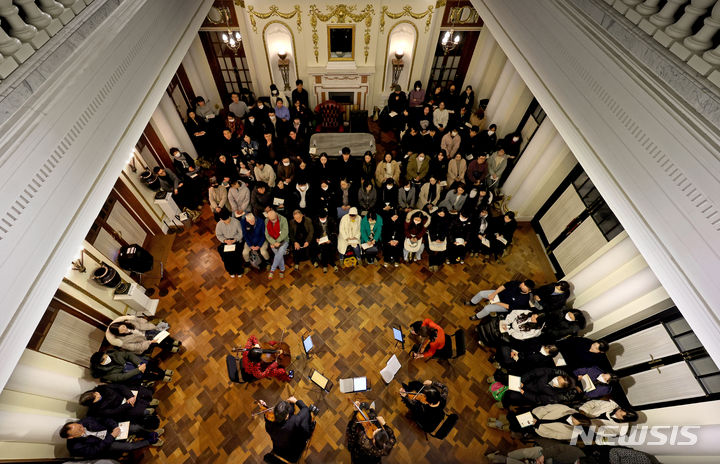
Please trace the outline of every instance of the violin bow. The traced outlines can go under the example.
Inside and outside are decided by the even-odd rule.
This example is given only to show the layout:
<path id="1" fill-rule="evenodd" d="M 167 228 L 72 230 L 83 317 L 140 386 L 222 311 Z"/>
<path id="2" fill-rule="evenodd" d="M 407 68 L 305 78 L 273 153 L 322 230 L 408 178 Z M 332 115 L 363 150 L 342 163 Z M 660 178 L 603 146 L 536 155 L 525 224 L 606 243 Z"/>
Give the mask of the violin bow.
<path id="1" fill-rule="evenodd" d="M 414 400 L 422 391 L 425 387 L 425 384 L 423 384 L 421 388 L 415 394 L 411 399 Z"/>

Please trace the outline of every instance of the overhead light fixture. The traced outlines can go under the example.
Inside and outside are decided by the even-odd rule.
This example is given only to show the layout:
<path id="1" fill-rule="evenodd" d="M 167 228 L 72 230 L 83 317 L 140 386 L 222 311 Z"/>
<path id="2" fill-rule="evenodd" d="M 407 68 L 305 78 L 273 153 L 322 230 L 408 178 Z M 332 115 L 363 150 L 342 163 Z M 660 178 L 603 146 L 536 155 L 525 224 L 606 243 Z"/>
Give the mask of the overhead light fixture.
<path id="1" fill-rule="evenodd" d="M 445 32 L 441 41 L 441 44 L 444 50 L 444 53 L 447 54 L 451 51 L 456 48 L 460 41 L 460 33 L 455 33 L 454 29 L 451 29 Z"/>
<path id="2" fill-rule="evenodd" d="M 239 31 L 231 31 L 229 23 L 229 16 L 230 16 L 228 8 L 222 8 L 221 10 L 225 18 L 225 22 L 227 30 L 222 33 L 222 38 L 223 42 L 233 53 L 237 54 L 241 46 L 241 42 L 242 38 Z"/>

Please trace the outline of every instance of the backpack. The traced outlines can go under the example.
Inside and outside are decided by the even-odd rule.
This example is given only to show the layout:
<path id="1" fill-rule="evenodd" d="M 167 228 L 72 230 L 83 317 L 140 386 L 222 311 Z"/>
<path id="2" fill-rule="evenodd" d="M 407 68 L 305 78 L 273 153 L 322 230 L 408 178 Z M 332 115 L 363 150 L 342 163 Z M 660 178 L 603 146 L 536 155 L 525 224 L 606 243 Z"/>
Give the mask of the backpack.
<path id="1" fill-rule="evenodd" d="M 505 394 L 508 389 L 508 387 L 499 382 L 495 382 L 489 387 L 489 391 L 491 395 L 495 401 L 501 401 Z"/>
<path id="2" fill-rule="evenodd" d="M 357 266 L 358 262 L 357 263 L 357 258 L 354 251 L 352 247 L 348 246 L 346 251 L 343 257 L 343 267 L 347 268 L 351 268 Z"/>
<path id="3" fill-rule="evenodd" d="M 261 256 L 259 252 L 255 250 L 250 250 L 249 257 L 249 263 L 253 268 L 258 269 L 259 269 L 262 264 L 262 260 Z"/>

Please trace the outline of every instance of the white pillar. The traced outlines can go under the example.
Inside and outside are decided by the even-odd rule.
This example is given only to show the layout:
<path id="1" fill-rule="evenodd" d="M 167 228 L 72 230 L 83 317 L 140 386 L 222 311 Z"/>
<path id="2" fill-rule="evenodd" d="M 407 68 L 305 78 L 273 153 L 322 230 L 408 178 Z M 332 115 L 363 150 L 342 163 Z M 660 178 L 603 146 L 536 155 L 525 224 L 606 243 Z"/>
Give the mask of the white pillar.
<path id="1" fill-rule="evenodd" d="M 58 399 L 77 402 L 79 395 L 85 391 L 93 389 L 97 385 L 94 381 L 81 377 L 64 374 L 35 366 L 22 363 L 17 365 L 5 388 L 9 390 Z"/>
<path id="2" fill-rule="evenodd" d="M 598 337 L 603 336 L 653 315 L 673 305 L 668 295 L 626 232 L 622 232 L 564 278 L 573 285 L 572 305 L 587 313 L 590 317 L 592 325 L 591 333 Z"/>
<path id="3" fill-rule="evenodd" d="M 506 58 L 496 41 L 490 32 L 488 28 L 483 28 L 480 34 L 477 45 L 468 69 L 462 89 L 469 85 L 473 87 L 476 97 L 476 107 L 480 99 L 489 97 L 491 91 L 495 86 L 500 73 L 503 68 Z M 498 56 L 502 62 L 498 64 Z"/>
<path id="4" fill-rule="evenodd" d="M 72 417 L 63 418 L 58 416 L 7 411 L 0 410 L 0 441 L 31 443 L 55 443 L 60 444 L 66 441 L 59 436 L 59 431 L 62 426 L 71 419 L 76 419 Z"/>
<path id="5" fill-rule="evenodd" d="M 503 193 L 507 196 L 514 196 L 525 182 L 531 172 L 536 171 L 537 165 L 537 160 L 543 153 L 552 139 L 559 135 L 549 118 L 545 118 L 525 148 L 525 149 L 502 188 Z"/>
<path id="6" fill-rule="evenodd" d="M 153 114 L 152 119 L 159 130 L 159 135 L 165 141 L 167 150 L 173 147 L 177 147 L 186 152 L 195 159 L 198 157 L 197 153 L 178 113 L 175 105 L 166 91 L 163 95 L 157 108 Z"/>
<path id="7" fill-rule="evenodd" d="M 529 105 L 533 98 L 532 94 L 525 84 L 522 78 L 516 71 L 511 62 L 507 61 L 500 78 L 500 81 L 493 92 L 489 102 L 487 111 L 488 117 L 488 124 L 497 124 L 499 134 L 503 135 L 514 131 L 525 113 Z"/>
<path id="8" fill-rule="evenodd" d="M 508 207 L 516 213 L 516 218 L 520 221 L 530 221 L 557 187 L 573 168 L 577 162 L 562 138 L 556 131 L 551 140 L 535 159 L 534 168 L 508 203 Z M 522 161 L 524 155 L 519 159 Z"/>

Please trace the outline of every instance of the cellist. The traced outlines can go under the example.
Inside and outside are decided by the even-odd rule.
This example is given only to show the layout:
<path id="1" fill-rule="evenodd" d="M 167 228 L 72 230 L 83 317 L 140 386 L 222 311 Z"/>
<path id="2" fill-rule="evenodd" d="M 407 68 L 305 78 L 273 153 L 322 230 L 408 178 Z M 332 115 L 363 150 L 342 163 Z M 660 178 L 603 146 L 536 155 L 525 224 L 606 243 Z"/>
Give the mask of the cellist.
<path id="1" fill-rule="evenodd" d="M 368 436 L 366 429 L 358 418 L 358 412 L 354 411 L 352 417 L 347 426 L 346 433 L 346 445 L 351 455 L 351 464 L 380 464 L 383 456 L 388 456 L 396 442 L 395 436 L 393 431 L 385 422 L 383 416 L 376 416 L 375 410 L 370 408 L 368 403 L 356 403 L 356 407 L 363 411 L 363 415 L 368 417 L 375 425 L 372 437 Z M 362 422 L 366 421 L 363 417 Z"/>
<path id="2" fill-rule="evenodd" d="M 445 345 L 445 334 L 443 329 L 431 319 L 427 318 L 422 321 L 417 321 L 410 325 L 410 337 L 416 340 L 416 344 L 411 351 L 411 357 L 413 360 L 423 358 L 427 360 L 433 356 L 437 350 L 441 350 Z"/>
<path id="3" fill-rule="evenodd" d="M 242 369 L 251 376 L 257 379 L 269 377 L 273 377 L 283 381 L 290 381 L 294 375 L 294 370 L 287 371 L 279 365 L 277 359 L 269 363 L 263 363 L 262 360 L 263 351 L 260 346 L 259 341 L 254 335 L 251 335 L 248 340 L 242 352 Z M 275 340 L 268 343 L 272 346 L 279 344 Z"/>

